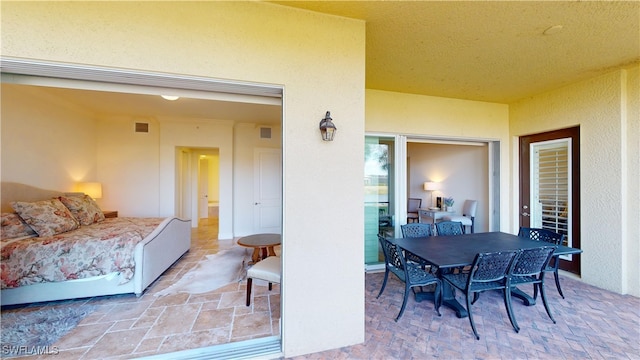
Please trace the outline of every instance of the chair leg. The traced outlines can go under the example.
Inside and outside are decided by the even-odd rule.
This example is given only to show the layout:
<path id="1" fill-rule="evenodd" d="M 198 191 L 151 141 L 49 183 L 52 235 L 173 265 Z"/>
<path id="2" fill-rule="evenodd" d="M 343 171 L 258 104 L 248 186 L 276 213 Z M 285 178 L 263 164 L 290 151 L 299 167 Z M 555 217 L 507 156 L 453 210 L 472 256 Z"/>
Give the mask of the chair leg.
<path id="1" fill-rule="evenodd" d="M 558 292 L 564 300 L 565 296 L 563 294 L 560 283 L 559 279 L 558 268 L 557 266 L 554 271 L 554 275 L 556 287 L 558 291 Z M 558 261 L 557 258 L 556 261 Z"/>
<path id="2" fill-rule="evenodd" d="M 247 278 L 247 289 L 246 302 L 246 306 L 250 306 L 250 301 L 252 286 L 252 278 Z"/>
<path id="3" fill-rule="evenodd" d="M 504 300 L 507 312 L 511 323 L 515 331 L 516 331 L 518 334 L 520 329 L 517 323 L 513 310 L 511 302 L 511 290 L 509 289 L 504 289 Z"/>
<path id="4" fill-rule="evenodd" d="M 403 314 L 405 310 L 408 297 L 409 297 L 409 293 L 411 290 L 410 286 L 406 284 L 405 286 L 404 297 L 400 312 L 399 313 L 395 320 L 397 322 Z"/>
<path id="5" fill-rule="evenodd" d="M 475 304 L 475 303 L 479 298 L 480 294 L 481 293 L 478 292 L 474 293 L 474 296 L 472 301 L 471 304 Z"/>
<path id="6" fill-rule="evenodd" d="M 478 341 L 480 338 L 477 332 L 473 318 L 471 308 L 471 301 L 470 294 L 466 294 L 466 299 L 468 316 L 474 335 L 475 336 Z"/>
<path id="7" fill-rule="evenodd" d="M 269 291 L 273 290 L 272 289 L 272 283 L 270 282 L 269 281 L 268 286 Z"/>
<path id="8" fill-rule="evenodd" d="M 400 311 L 395 320 L 397 322 L 403 314 L 405 310 L 408 297 L 411 290 L 411 288 L 407 285 L 405 285 L 405 289 L 403 301 Z"/>
<path id="9" fill-rule="evenodd" d="M 389 270 L 387 269 L 385 269 L 385 273 L 383 283 L 380 291 L 376 298 L 379 298 L 383 292 L 386 286 L 388 278 Z"/>
<path id="10" fill-rule="evenodd" d="M 542 298 L 545 309 L 548 315 L 555 325 L 556 322 L 551 313 L 550 307 L 547 301 L 546 294 L 544 288 L 543 283 L 538 283 L 540 284 L 536 284 L 540 287 L 541 298 Z"/>

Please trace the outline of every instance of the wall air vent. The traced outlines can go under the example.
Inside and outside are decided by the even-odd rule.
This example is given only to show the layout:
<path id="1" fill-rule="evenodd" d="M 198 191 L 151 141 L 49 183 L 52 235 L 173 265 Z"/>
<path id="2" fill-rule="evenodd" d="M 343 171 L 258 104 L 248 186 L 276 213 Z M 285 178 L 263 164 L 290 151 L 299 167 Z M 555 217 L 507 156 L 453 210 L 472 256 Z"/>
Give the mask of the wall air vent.
<path id="1" fill-rule="evenodd" d="M 271 130 L 273 130 L 269 127 L 261 127 L 260 130 L 260 138 L 263 139 L 271 139 Z"/>
<path id="2" fill-rule="evenodd" d="M 149 123 L 137 122 L 135 122 L 135 132 L 138 133 L 149 133 Z"/>

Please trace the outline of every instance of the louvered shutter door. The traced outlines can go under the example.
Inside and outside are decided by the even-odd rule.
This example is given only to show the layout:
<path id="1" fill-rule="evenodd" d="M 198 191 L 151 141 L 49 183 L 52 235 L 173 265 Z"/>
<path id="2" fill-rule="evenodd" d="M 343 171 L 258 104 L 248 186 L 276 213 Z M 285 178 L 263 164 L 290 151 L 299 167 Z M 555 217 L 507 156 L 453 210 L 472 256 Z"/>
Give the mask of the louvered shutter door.
<path id="1" fill-rule="evenodd" d="M 568 235 L 569 215 L 569 192 L 570 174 L 569 170 L 570 164 L 569 151 L 571 139 L 563 139 L 549 142 L 532 144 L 532 171 L 531 176 L 532 192 L 532 198 L 531 226 L 541 228 Z"/>

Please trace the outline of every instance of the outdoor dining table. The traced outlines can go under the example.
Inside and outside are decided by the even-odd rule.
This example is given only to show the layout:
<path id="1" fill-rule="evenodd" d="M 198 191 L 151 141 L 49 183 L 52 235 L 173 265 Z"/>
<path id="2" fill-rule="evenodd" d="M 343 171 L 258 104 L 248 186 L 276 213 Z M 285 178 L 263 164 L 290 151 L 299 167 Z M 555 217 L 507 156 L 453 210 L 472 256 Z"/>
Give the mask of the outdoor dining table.
<path id="1" fill-rule="evenodd" d="M 535 248 L 550 245 L 549 243 L 522 238 L 512 234 L 501 232 L 487 232 L 448 236 L 435 236 L 424 238 L 398 238 L 389 240 L 404 250 L 412 253 L 439 269 L 438 274 L 451 271 L 456 268 L 472 265 L 475 257 L 478 253 Z M 442 304 L 454 310 L 459 318 L 468 316 L 467 311 L 456 299 L 454 289 L 447 283 L 443 281 L 443 300 Z M 553 254 L 556 256 L 582 253 L 580 249 L 559 245 Z M 532 297 L 516 288 L 512 288 L 512 295 L 523 300 L 526 305 L 534 305 L 535 301 Z M 417 302 L 425 298 L 433 297 L 433 293 L 425 292 L 419 292 L 415 294 Z"/>

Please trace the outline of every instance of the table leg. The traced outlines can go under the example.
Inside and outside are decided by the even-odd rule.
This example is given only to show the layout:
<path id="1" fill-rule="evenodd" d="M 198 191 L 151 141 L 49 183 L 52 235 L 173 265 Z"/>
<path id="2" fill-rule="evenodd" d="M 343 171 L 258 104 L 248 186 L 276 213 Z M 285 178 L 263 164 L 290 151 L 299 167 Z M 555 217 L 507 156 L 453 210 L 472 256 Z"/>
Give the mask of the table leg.
<path id="1" fill-rule="evenodd" d="M 455 297 L 455 291 L 450 284 L 443 281 L 442 284 L 442 305 L 446 306 L 451 309 L 455 311 L 458 318 L 463 318 L 468 316 L 467 310 L 459 303 Z M 434 292 L 417 292 L 414 297 L 418 303 L 424 299 L 428 299 L 433 301 L 434 297 Z"/>
<path id="2" fill-rule="evenodd" d="M 267 248 L 268 247 L 262 247 L 261 250 L 261 258 L 262 260 L 268 257 Z"/>
<path id="3" fill-rule="evenodd" d="M 254 248 L 253 250 L 252 257 L 252 261 L 254 264 L 260 261 L 261 260 L 260 255 L 260 249 L 258 248 Z"/>
<path id="4" fill-rule="evenodd" d="M 274 251 L 274 246 L 270 246 L 266 249 L 268 249 L 268 256 L 276 256 L 275 249 Z"/>
<path id="5" fill-rule="evenodd" d="M 511 295 L 514 297 L 521 299 L 526 306 L 531 306 L 535 305 L 536 301 L 530 296 L 518 288 L 516 287 L 512 287 L 511 291 Z"/>

